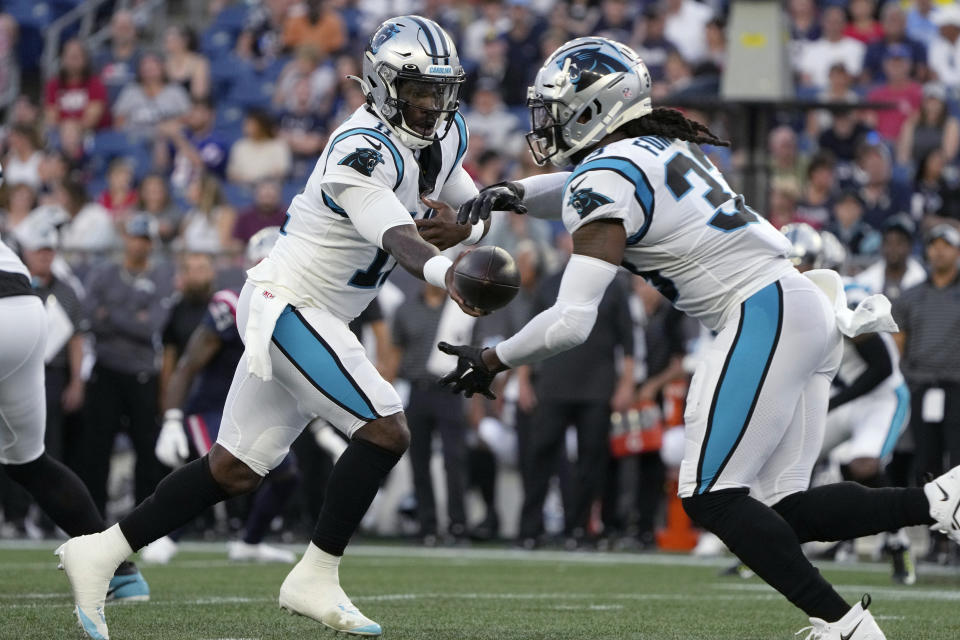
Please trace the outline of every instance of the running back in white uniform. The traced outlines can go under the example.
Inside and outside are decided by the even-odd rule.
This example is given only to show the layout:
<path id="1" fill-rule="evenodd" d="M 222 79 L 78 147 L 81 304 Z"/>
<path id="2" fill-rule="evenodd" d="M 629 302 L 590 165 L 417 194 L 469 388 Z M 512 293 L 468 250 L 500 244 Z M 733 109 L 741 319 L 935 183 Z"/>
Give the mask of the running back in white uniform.
<path id="1" fill-rule="evenodd" d="M 697 144 L 651 136 L 616 141 L 586 157 L 568 178 L 563 195 L 563 222 L 571 234 L 586 223 L 605 218 L 623 219 L 628 240 L 622 266 L 645 278 L 682 311 L 702 321 L 711 330 L 720 330 L 728 313 L 749 296 L 795 270 L 786 257 L 790 248 L 789 242 L 763 218 L 744 204 L 742 196 L 735 195 L 721 174 Z"/>
<path id="2" fill-rule="evenodd" d="M 334 197 L 346 185 L 393 191 L 412 219 L 424 217 L 428 209 L 420 200 L 420 193 L 456 206 L 478 193 L 462 166 L 468 135 L 462 115 L 456 113 L 453 126 L 442 140 L 416 153 L 404 146 L 379 119 L 361 107 L 334 131 L 303 192 L 293 199 L 279 239 L 268 257 L 250 271 L 239 300 L 237 318 L 240 335 L 247 339 L 247 324 L 264 316 L 256 309 L 267 300 L 280 299 L 289 303 L 271 326 L 269 353 L 272 379 L 266 380 L 249 372 L 250 344 L 240 361 L 226 401 L 218 443 L 263 476 L 283 460 L 292 442 L 309 422 L 320 417 L 350 437 L 367 422 L 402 411 L 402 403 L 393 387 L 382 378 L 347 325 L 375 298 L 397 261 L 357 229 L 369 229 L 374 210 L 344 210 Z"/>

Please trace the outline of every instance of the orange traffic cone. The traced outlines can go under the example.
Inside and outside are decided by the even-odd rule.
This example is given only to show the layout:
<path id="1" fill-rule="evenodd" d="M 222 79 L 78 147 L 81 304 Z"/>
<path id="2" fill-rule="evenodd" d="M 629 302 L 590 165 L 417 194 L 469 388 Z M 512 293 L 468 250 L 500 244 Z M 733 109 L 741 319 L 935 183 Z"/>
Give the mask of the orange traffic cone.
<path id="1" fill-rule="evenodd" d="M 699 534 L 693 527 L 691 521 L 683 509 L 681 501 L 677 495 L 678 483 L 674 477 L 667 480 L 667 490 L 668 500 L 666 514 L 666 526 L 656 532 L 657 545 L 660 549 L 668 551 L 690 551 L 696 546 Z"/>

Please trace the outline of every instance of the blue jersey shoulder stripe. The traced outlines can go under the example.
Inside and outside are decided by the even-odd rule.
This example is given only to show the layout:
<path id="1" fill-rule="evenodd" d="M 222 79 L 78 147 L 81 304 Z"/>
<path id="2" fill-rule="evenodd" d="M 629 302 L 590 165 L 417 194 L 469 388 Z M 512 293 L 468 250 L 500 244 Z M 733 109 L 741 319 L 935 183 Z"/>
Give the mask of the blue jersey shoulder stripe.
<path id="1" fill-rule="evenodd" d="M 383 142 L 389 150 L 394 160 L 397 171 L 397 176 L 395 184 L 393 188 L 394 192 L 402 183 L 404 172 L 404 162 L 400 153 L 392 141 L 383 133 L 374 129 L 363 127 L 359 128 L 349 129 L 337 135 L 329 145 L 327 159 L 324 164 L 329 160 L 329 151 L 340 141 L 350 136 L 361 134 L 373 137 Z"/>
<path id="2" fill-rule="evenodd" d="M 458 111 L 454 115 L 454 122 L 456 126 L 458 134 L 458 144 L 457 155 L 447 175 L 446 180 L 449 180 L 453 170 L 463 157 L 467 148 L 468 138 L 466 124 L 462 115 Z"/>
<path id="3" fill-rule="evenodd" d="M 590 160 L 576 167 L 567 180 L 564 186 L 564 191 L 575 178 L 591 170 L 601 170 L 612 171 L 619 174 L 635 186 L 635 198 L 645 212 L 644 222 L 639 231 L 627 238 L 627 245 L 636 244 L 646 233 L 652 221 L 654 210 L 654 196 L 653 189 L 644 171 L 632 161 L 627 158 L 615 156 L 608 156 Z"/>

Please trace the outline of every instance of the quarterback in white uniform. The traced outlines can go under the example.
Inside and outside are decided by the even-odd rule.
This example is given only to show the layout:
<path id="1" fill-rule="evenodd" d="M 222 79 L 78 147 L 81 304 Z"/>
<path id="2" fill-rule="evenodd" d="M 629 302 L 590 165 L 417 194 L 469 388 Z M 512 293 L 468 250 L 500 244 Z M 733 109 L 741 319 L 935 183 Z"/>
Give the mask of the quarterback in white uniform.
<path id="1" fill-rule="evenodd" d="M 277 244 L 266 259 L 250 271 L 238 301 L 237 324 L 246 344 L 225 403 L 218 439 L 209 454 L 176 470 L 159 484 L 155 493 L 114 527 L 97 535 L 71 539 L 58 550 L 74 591 L 78 615 L 90 638 L 108 637 L 102 608 L 106 572 L 135 550 L 172 531 L 217 501 L 253 490 L 286 455 L 292 442 L 311 421 L 320 417 L 352 438 L 331 473 L 321 514 L 308 549 L 280 587 L 280 606 L 339 631 L 362 636 L 380 636 L 382 627 L 359 612 L 339 585 L 338 567 L 345 548 L 383 480 L 409 445 L 409 435 L 398 394 L 378 373 L 347 324 L 371 302 L 396 264 L 436 286 L 445 287 L 452 277 L 452 263 L 437 250 L 461 242 L 476 243 L 485 231 L 485 222 L 470 229 L 453 223 L 453 212 L 445 202 L 458 205 L 478 194 L 462 163 L 467 146 L 467 128 L 457 110 L 459 89 L 465 77 L 452 40 L 435 22 L 416 16 L 404 16 L 385 21 L 372 36 L 364 53 L 360 83 L 368 101 L 334 131 L 303 192 L 294 198 Z M 480 315 L 451 290 L 450 294 L 468 314 Z M 440 214 L 423 220 L 433 210 Z"/>
<path id="2" fill-rule="evenodd" d="M 621 265 L 645 277 L 679 308 L 719 333 L 691 381 L 686 410 L 686 451 L 680 470 L 679 492 L 688 515 L 718 536 L 743 562 L 809 615 L 815 637 L 836 640 L 875 640 L 884 637 L 867 608 L 869 597 L 851 607 L 804 557 L 799 543 L 805 540 L 841 540 L 913 524 L 932 524 L 960 540 L 952 515 L 960 503 L 960 467 L 920 489 L 868 489 L 850 482 L 808 489 L 808 481 L 822 441 L 831 384 L 843 354 L 840 328 L 850 334 L 893 324 L 880 296 L 853 315 L 843 303 L 839 276 L 830 270 L 802 277 L 787 258 L 789 242 L 736 195 L 697 145 L 724 144 L 704 127 L 669 109 L 653 109 L 650 100 L 651 80 L 645 65 L 631 48 L 594 36 L 565 43 L 546 60 L 528 94 L 533 130 L 526 135 L 537 161 L 576 166 L 559 187 L 543 182 L 496 185 L 461 207 L 460 221 L 477 220 L 521 201 L 533 215 L 562 207 L 563 222 L 573 237 L 574 253 L 566 267 L 556 302 L 514 335 L 490 349 L 440 344 L 442 350 L 459 356 L 457 368 L 443 379 L 454 391 L 485 392 L 497 371 L 541 360 L 583 342 L 594 327 L 599 300 Z"/>

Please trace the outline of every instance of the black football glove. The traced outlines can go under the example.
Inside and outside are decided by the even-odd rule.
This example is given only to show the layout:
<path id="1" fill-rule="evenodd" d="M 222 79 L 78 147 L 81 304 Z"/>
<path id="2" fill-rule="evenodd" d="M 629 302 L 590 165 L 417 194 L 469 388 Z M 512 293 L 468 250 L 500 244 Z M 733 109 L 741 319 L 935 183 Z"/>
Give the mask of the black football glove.
<path id="1" fill-rule="evenodd" d="M 463 392 L 464 396 L 468 398 L 472 397 L 474 393 L 480 393 L 491 399 L 497 399 L 489 387 L 497 373 L 489 370 L 483 362 L 481 356 L 483 348 L 466 345 L 455 346 L 445 342 L 440 342 L 437 347 L 444 353 L 458 356 L 457 368 L 438 380 L 439 384 L 446 387 L 450 387 L 453 393 Z"/>
<path id="2" fill-rule="evenodd" d="M 476 224 L 481 220 L 488 219 L 492 210 L 507 210 L 522 214 L 527 213 L 527 209 L 523 203 L 524 190 L 521 184 L 514 182 L 503 182 L 485 187 L 476 197 L 465 202 L 460 206 L 457 217 L 458 224 Z"/>

